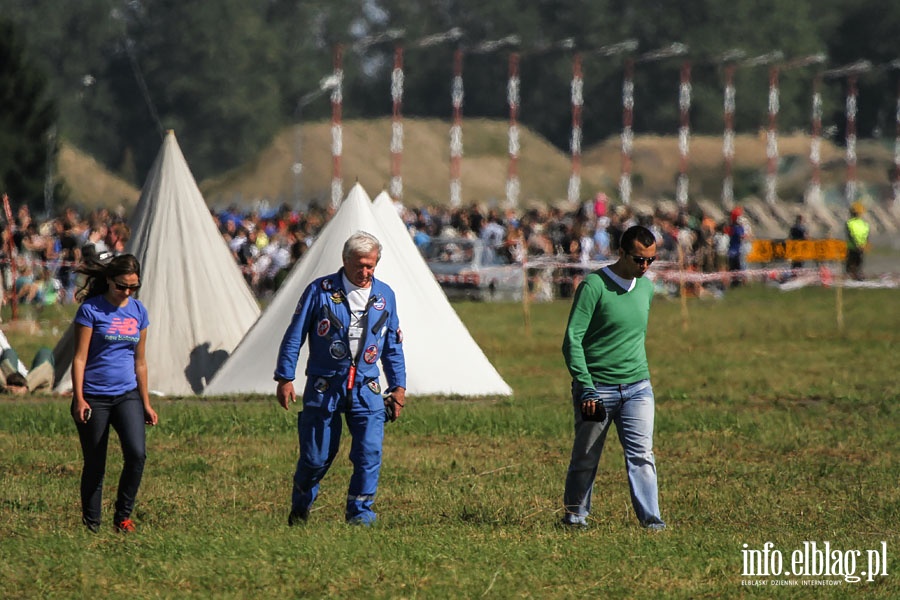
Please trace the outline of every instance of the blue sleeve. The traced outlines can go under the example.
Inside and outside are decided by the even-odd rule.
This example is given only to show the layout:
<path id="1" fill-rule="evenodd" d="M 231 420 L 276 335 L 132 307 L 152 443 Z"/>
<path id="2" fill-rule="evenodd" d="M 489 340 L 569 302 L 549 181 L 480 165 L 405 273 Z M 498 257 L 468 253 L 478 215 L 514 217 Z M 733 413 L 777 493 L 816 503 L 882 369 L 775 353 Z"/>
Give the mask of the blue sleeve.
<path id="1" fill-rule="evenodd" d="M 145 306 L 139 301 L 137 301 L 139 308 L 140 319 L 139 320 L 139 330 L 142 331 L 148 327 L 150 323 L 149 318 L 149 314 Z"/>
<path id="2" fill-rule="evenodd" d="M 396 301 L 392 293 L 390 297 L 391 312 L 388 323 L 388 331 L 385 338 L 381 361 L 389 389 L 397 387 L 406 388 L 406 376 L 405 361 L 402 343 L 403 339 L 398 317 Z"/>
<path id="3" fill-rule="evenodd" d="M 317 287 L 315 282 L 308 286 L 301 297 L 290 323 L 283 337 L 278 354 L 274 376 L 274 380 L 294 380 L 296 375 L 296 369 L 300 351 L 309 328 L 311 316 L 314 312 L 317 295 Z"/>
<path id="4" fill-rule="evenodd" d="M 94 324 L 92 306 L 84 302 L 79 307 L 74 318 L 74 323 L 87 327 L 93 328 Z"/>

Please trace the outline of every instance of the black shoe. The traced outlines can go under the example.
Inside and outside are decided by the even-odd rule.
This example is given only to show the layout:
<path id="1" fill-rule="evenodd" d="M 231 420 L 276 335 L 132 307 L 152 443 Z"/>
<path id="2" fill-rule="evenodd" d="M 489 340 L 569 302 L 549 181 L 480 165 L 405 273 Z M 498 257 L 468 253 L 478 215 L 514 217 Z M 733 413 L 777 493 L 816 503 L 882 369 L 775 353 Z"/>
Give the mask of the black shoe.
<path id="1" fill-rule="evenodd" d="M 89 531 L 93 533 L 99 533 L 100 529 L 100 523 L 93 523 L 88 521 L 86 517 L 83 517 L 82 521 Z"/>
<path id="2" fill-rule="evenodd" d="M 292 510 L 289 516 L 288 521 L 288 525 L 292 526 L 305 523 L 308 519 L 309 515 L 309 509 L 300 509 L 298 510 Z"/>

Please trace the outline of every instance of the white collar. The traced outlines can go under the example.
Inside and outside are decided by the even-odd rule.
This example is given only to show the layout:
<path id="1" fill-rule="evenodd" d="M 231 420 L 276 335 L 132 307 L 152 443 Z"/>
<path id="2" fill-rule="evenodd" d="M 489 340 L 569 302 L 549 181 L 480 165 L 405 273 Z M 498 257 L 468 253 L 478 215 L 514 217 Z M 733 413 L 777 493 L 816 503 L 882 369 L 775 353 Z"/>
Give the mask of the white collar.
<path id="1" fill-rule="evenodd" d="M 625 279 L 617 275 L 607 266 L 602 268 L 602 271 L 608 275 L 617 285 L 627 292 L 631 291 L 635 287 L 637 278 Z"/>

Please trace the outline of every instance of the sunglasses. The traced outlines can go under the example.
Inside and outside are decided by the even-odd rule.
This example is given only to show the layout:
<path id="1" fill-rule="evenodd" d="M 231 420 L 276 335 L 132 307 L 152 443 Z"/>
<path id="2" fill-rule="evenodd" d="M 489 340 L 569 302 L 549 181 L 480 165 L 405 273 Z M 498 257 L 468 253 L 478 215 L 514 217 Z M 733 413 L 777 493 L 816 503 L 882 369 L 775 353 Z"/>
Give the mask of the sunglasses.
<path id="1" fill-rule="evenodd" d="M 637 265 L 642 266 L 646 264 L 649 267 L 657 258 L 657 256 L 649 257 L 642 257 L 638 256 L 630 255 L 632 259 Z"/>
<path id="2" fill-rule="evenodd" d="M 115 288 L 120 291 L 125 291 L 129 290 L 131 291 L 135 291 L 139 290 L 141 286 L 140 284 L 130 285 L 123 284 L 113 281 Z"/>

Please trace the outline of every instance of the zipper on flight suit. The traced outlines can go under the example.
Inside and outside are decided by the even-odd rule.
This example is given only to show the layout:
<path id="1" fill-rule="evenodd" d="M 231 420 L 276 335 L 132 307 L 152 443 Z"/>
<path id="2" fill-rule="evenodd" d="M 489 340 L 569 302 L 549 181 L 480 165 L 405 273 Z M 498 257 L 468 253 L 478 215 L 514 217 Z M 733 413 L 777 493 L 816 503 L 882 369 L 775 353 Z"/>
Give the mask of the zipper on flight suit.
<path id="1" fill-rule="evenodd" d="M 371 295 L 364 309 L 361 317 L 359 323 L 360 328 L 364 335 L 360 338 L 356 353 L 356 355 L 351 357 L 351 362 L 348 374 L 347 387 L 348 392 L 354 387 L 358 360 L 364 350 L 366 337 L 365 332 L 368 325 L 368 317 L 369 309 L 377 299 L 376 295 Z M 350 396 L 348 395 L 347 399 L 349 408 Z M 347 304 L 348 313 L 350 311 L 349 302 Z"/>

